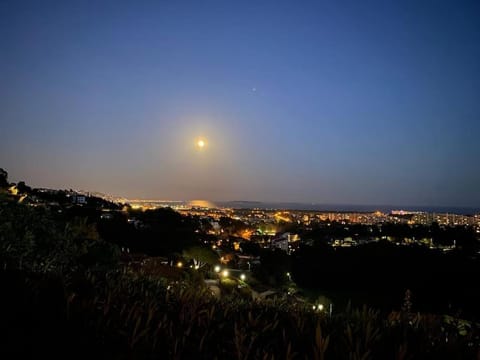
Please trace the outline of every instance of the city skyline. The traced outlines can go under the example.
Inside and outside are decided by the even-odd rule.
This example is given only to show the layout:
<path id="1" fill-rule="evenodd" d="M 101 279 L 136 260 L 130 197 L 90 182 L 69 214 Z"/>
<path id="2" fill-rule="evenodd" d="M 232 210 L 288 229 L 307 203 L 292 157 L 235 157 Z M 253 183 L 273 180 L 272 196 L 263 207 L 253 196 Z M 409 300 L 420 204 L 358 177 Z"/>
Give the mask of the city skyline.
<path id="1" fill-rule="evenodd" d="M 131 198 L 226 201 L 238 200 L 332 204 L 480 207 L 480 171 L 478 167 L 480 119 L 480 22 L 480 4 L 474 1 L 408 2 L 389 4 L 380 1 L 333 3 L 254 2 L 228 3 L 218 1 L 159 3 L 152 1 L 87 3 L 8 1 L 0 3 L 0 53 L 0 134 L 0 166 L 8 171 L 12 181 L 24 180 L 33 187 L 86 189 Z"/>

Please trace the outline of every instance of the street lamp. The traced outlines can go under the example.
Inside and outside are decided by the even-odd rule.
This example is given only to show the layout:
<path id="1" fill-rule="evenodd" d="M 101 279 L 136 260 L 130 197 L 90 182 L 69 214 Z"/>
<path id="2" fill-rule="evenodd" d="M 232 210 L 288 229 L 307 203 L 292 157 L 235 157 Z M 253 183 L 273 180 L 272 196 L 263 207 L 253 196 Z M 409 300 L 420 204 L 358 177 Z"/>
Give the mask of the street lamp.
<path id="1" fill-rule="evenodd" d="M 228 270 L 224 270 L 222 273 L 223 277 L 228 277 L 229 273 Z"/>
<path id="2" fill-rule="evenodd" d="M 246 277 L 246 275 L 242 273 L 240 276 L 240 279 L 243 281 L 245 281 Z"/>
<path id="3" fill-rule="evenodd" d="M 221 269 L 219 265 L 217 265 L 214 267 L 214 271 L 217 273 L 219 273 Z"/>

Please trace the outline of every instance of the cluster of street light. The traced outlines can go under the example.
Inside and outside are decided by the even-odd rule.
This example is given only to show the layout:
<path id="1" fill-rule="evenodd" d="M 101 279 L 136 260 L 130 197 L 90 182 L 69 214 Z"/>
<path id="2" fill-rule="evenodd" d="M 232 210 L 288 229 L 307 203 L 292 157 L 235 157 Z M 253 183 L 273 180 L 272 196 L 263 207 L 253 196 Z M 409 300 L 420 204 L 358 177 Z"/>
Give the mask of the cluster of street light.
<path id="1" fill-rule="evenodd" d="M 230 272 L 226 269 L 225 269 L 222 271 L 221 267 L 218 265 L 217 264 L 214 268 L 215 273 L 219 274 L 220 275 L 225 278 L 227 278 L 230 276 Z M 243 273 L 242 272 L 239 276 L 239 278 L 241 281 L 245 281 L 246 279 L 246 275 Z M 183 267 L 183 263 L 180 261 L 178 261 L 176 265 L 178 268 L 182 268 Z M 194 266 L 195 270 L 198 270 L 200 268 L 198 267 L 200 266 L 196 265 Z"/>
<path id="2" fill-rule="evenodd" d="M 225 278 L 229 277 L 230 273 L 227 269 L 225 269 L 222 271 L 221 271 L 221 267 L 218 265 L 217 264 L 214 268 L 214 270 L 215 272 L 220 274 L 221 273 L 221 276 Z M 240 280 L 245 281 L 246 279 L 246 275 L 243 273 L 239 275 Z"/>
<path id="3" fill-rule="evenodd" d="M 227 269 L 222 270 L 220 265 L 216 265 L 215 267 L 214 265 L 214 272 L 218 274 L 224 278 L 229 278 L 230 274 L 229 270 Z M 325 308 L 326 307 L 322 304 L 320 303 L 316 305 L 312 305 L 313 312 L 314 311 L 323 312 Z M 247 276 L 243 273 L 241 273 L 239 277 L 240 281 L 245 281 Z M 183 264 L 180 260 L 177 264 L 177 267 L 182 268 Z M 286 275 L 291 281 L 291 274 L 287 271 Z M 198 270 L 199 266 L 197 264 L 194 268 Z M 331 305 L 330 307 L 330 314 L 331 312 Z"/>
<path id="4" fill-rule="evenodd" d="M 222 272 L 220 265 L 216 265 L 215 267 L 214 265 L 214 272 L 218 274 L 224 278 L 229 278 L 230 274 L 229 270 L 225 269 Z M 324 304 L 320 303 L 316 305 L 312 305 L 312 310 L 315 311 L 322 312 L 326 309 L 325 308 Z M 246 280 L 246 275 L 242 272 L 239 277 L 239 278 L 242 282 Z M 182 268 L 183 264 L 180 260 L 177 264 L 177 267 Z M 286 275 L 291 281 L 291 274 L 287 271 Z M 200 268 L 196 264 L 195 269 L 196 269 Z M 331 306 L 330 304 L 330 315 L 331 313 Z"/>

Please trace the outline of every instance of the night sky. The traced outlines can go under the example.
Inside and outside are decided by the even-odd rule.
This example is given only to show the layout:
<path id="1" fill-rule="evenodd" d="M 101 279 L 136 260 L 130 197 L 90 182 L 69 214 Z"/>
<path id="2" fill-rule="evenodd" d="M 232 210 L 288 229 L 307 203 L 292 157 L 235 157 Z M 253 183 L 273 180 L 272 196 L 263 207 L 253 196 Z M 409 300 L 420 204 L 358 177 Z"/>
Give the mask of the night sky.
<path id="1" fill-rule="evenodd" d="M 15 1 L 0 1 L 0 166 L 7 170 L 12 181 L 24 180 L 36 187 L 84 189 L 135 198 L 283 201 L 356 204 L 480 206 L 480 1 L 471 1 L 233 1 Z M 208 144 L 201 150 L 194 144 L 200 136 Z"/>

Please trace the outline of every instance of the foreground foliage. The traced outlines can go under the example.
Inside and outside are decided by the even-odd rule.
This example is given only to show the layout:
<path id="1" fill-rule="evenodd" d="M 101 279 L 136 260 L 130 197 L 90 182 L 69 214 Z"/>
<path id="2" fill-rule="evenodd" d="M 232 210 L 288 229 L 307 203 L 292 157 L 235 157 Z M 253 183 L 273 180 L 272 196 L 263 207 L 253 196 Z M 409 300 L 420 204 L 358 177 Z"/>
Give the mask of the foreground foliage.
<path id="1" fill-rule="evenodd" d="M 242 298 L 235 291 L 220 298 L 214 297 L 201 281 L 190 281 L 180 277 L 167 279 L 158 274 L 150 276 L 118 263 L 118 253 L 115 247 L 101 240 L 92 225 L 80 219 L 65 219 L 57 217 L 43 210 L 8 204 L 0 208 L 0 280 L 3 304 L 0 308 L 1 358 L 39 358 L 44 356 L 67 358 L 140 359 L 326 359 L 474 359 L 479 357 L 479 326 L 453 317 L 412 313 L 409 306 L 387 316 L 367 307 L 356 309 L 350 307 L 332 314 L 317 312 L 305 305 L 284 300 L 253 301 Z"/>
<path id="2" fill-rule="evenodd" d="M 276 358 L 299 359 L 473 359 L 479 354 L 479 330 L 476 325 L 456 319 L 433 315 L 410 314 L 405 312 L 393 313 L 386 317 L 367 307 L 356 309 L 348 308 L 331 316 L 283 301 L 268 301 L 256 302 L 227 297 L 216 299 L 205 289 L 182 283 L 168 285 L 164 280 L 142 277 L 120 271 L 103 274 L 88 273 L 71 277 L 68 284 L 59 275 L 27 273 L 23 271 L 3 270 L 1 274 L 6 303 L 2 308 L 3 330 L 8 334 L 1 352 L 25 356 L 52 355 L 71 357 L 97 357 L 127 359 L 133 358 L 210 359 L 271 359 Z"/>

